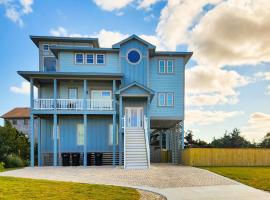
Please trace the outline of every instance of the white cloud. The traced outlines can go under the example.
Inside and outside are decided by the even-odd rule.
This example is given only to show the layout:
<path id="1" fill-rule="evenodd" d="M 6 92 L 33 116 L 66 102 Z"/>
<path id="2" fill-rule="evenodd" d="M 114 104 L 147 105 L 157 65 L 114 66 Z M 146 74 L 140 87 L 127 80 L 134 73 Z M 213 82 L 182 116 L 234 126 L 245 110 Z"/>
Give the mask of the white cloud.
<path id="1" fill-rule="evenodd" d="M 100 46 L 103 47 L 110 47 L 114 44 L 128 37 L 129 36 L 128 34 L 124 34 L 118 31 L 111 31 L 104 29 L 102 29 L 98 32 L 91 34 L 87 35 L 86 33 L 85 35 L 77 33 L 69 33 L 64 27 L 60 26 L 58 28 L 54 28 L 49 31 L 51 35 L 56 36 L 76 37 L 97 37 L 99 40 Z M 139 37 L 140 37 L 156 46 L 158 50 L 162 50 L 164 49 L 160 42 L 160 40 L 156 37 L 152 35 L 139 35 Z"/>
<path id="2" fill-rule="evenodd" d="M 121 9 L 127 6 L 134 1 L 132 0 L 94 0 L 94 3 L 102 9 L 108 11 L 112 11 Z"/>
<path id="3" fill-rule="evenodd" d="M 21 26 L 23 26 L 23 23 L 22 16 L 26 15 L 32 12 L 33 11 L 32 8 L 33 0 L 20 0 L 19 2 L 14 0 L 0 0 L 0 5 L 2 5 L 4 7 L 5 11 L 5 16 L 14 22 Z"/>
<path id="4" fill-rule="evenodd" d="M 186 126 L 197 125 L 207 125 L 215 123 L 223 122 L 223 121 L 243 114 L 243 112 L 239 111 L 233 111 L 229 112 L 223 111 L 214 111 L 196 110 L 189 110 L 186 112 L 185 123 L 188 125 Z"/>
<path id="5" fill-rule="evenodd" d="M 150 15 L 144 17 L 144 21 L 149 22 L 155 18 L 155 15 L 154 14 L 150 14 Z"/>
<path id="6" fill-rule="evenodd" d="M 230 70 L 231 71 L 218 68 L 202 66 L 198 65 L 186 70 L 186 98 L 187 96 L 186 103 L 187 105 L 200 106 L 208 105 L 225 104 L 234 104 L 238 102 L 238 97 L 239 93 L 235 90 L 238 88 L 246 85 L 250 82 L 249 78 L 243 76 L 234 71 Z"/>
<path id="7" fill-rule="evenodd" d="M 20 86 L 12 86 L 10 87 L 10 91 L 14 93 L 19 94 L 29 95 L 30 93 L 30 83 L 26 81 L 22 81 Z M 36 96 L 37 93 L 37 88 L 34 87 L 34 92 Z"/>
<path id="8" fill-rule="evenodd" d="M 148 9 L 153 5 L 157 3 L 158 1 L 162 1 L 160 0 L 141 0 L 139 3 L 138 8 L 141 9 Z"/>
<path id="9" fill-rule="evenodd" d="M 251 140 L 255 139 L 255 141 L 260 141 L 266 134 L 266 133 L 270 132 L 270 114 L 268 114 L 260 112 L 255 112 L 250 115 L 248 122 L 242 129 L 242 132 L 244 136 Z"/>
<path id="10" fill-rule="evenodd" d="M 255 77 L 262 78 L 264 80 L 270 80 L 270 72 L 259 72 L 255 74 Z"/>

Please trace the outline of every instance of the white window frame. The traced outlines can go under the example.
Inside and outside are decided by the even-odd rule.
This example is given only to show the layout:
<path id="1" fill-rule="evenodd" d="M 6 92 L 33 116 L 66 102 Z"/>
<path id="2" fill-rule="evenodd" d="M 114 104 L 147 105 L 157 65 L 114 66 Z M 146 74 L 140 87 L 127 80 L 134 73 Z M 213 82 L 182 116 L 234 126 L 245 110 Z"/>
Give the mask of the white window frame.
<path id="1" fill-rule="evenodd" d="M 99 65 L 105 64 L 106 62 L 105 61 L 106 57 L 105 54 L 101 54 L 100 53 L 96 54 L 95 58 L 96 56 L 96 62 L 95 63 Z M 98 63 L 98 57 L 97 59 L 98 55 L 103 55 L 103 63 Z"/>
<path id="2" fill-rule="evenodd" d="M 49 50 L 50 45 L 48 44 L 43 44 L 43 51 L 44 51 L 48 52 L 46 51 L 50 51 Z M 46 50 L 44 48 L 44 46 L 48 46 L 48 49 Z"/>
<path id="3" fill-rule="evenodd" d="M 70 87 L 69 89 L 68 87 L 68 99 L 72 99 L 70 97 L 70 90 L 76 90 L 76 99 L 78 99 L 78 88 L 74 88 Z"/>
<path id="4" fill-rule="evenodd" d="M 161 92 L 159 93 L 158 94 L 158 106 L 162 107 L 166 106 L 166 93 L 162 92 Z M 163 99 L 164 101 L 164 105 L 161 105 L 160 102 L 160 96 L 163 95 L 164 95 Z"/>
<path id="5" fill-rule="evenodd" d="M 91 97 L 93 100 L 93 92 L 102 92 L 100 93 L 105 92 L 109 92 L 110 94 L 110 99 L 112 99 L 112 91 L 110 90 L 91 90 Z"/>
<path id="6" fill-rule="evenodd" d="M 84 60 L 85 58 L 84 53 L 75 53 L 74 56 L 74 60 L 75 64 L 84 64 Z M 82 63 L 78 63 L 76 57 L 78 54 L 82 54 Z"/>
<path id="7" fill-rule="evenodd" d="M 86 53 L 85 56 L 85 64 L 95 64 L 95 54 L 93 53 Z M 92 55 L 93 57 L 93 63 L 88 63 L 87 58 L 88 55 Z"/>
<path id="8" fill-rule="evenodd" d="M 160 74 L 166 74 L 166 60 L 164 59 L 159 59 L 159 63 L 158 72 Z M 159 64 L 162 62 L 164 62 L 164 72 L 161 72 L 160 69 L 161 65 Z"/>
<path id="9" fill-rule="evenodd" d="M 167 92 L 166 95 L 166 106 L 169 107 L 173 107 L 174 105 L 174 93 L 172 92 Z M 172 97 L 172 104 L 170 105 L 168 105 L 168 95 L 171 95 Z"/>
<path id="10" fill-rule="evenodd" d="M 82 123 L 78 123 L 76 127 L 77 131 L 76 129 L 76 139 L 77 143 L 76 144 L 80 146 L 84 145 L 84 124 Z M 82 130 L 79 130 L 79 128 L 82 128 Z M 83 131 L 81 132 L 78 131 Z"/>
<path id="11" fill-rule="evenodd" d="M 166 62 L 166 73 L 169 74 L 173 74 L 174 72 L 174 60 L 172 59 L 167 59 Z M 168 62 L 171 61 L 172 63 L 172 72 L 169 72 L 168 69 Z"/>

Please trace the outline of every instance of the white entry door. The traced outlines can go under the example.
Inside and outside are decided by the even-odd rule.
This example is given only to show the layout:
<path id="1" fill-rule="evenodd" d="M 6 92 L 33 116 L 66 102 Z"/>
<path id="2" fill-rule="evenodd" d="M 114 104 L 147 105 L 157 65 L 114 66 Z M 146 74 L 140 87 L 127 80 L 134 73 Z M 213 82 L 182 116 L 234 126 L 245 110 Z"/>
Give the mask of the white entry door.
<path id="1" fill-rule="evenodd" d="M 141 107 L 127 107 L 125 108 L 126 122 L 126 127 L 142 127 L 143 125 L 143 108 Z"/>

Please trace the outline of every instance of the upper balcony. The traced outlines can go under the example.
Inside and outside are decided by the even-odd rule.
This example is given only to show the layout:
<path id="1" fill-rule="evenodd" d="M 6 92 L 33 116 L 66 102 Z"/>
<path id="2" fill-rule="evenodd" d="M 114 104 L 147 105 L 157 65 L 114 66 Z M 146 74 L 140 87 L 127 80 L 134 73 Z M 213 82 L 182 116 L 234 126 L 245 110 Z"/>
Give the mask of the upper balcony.
<path id="1" fill-rule="evenodd" d="M 40 114 L 78 114 L 82 113 L 91 114 L 111 114 L 116 112 L 117 101 L 116 100 L 115 91 L 119 88 L 123 74 L 93 73 L 57 72 L 18 72 L 21 76 L 30 81 L 31 88 L 30 97 L 30 106 L 33 113 Z M 34 94 L 34 85 L 37 89 L 37 95 Z"/>

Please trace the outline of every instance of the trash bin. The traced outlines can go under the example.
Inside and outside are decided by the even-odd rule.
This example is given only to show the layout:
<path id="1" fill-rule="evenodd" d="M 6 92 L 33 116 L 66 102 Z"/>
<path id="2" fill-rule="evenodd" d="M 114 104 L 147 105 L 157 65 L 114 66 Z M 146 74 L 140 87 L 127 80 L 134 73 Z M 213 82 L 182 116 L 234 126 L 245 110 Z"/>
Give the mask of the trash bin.
<path id="1" fill-rule="evenodd" d="M 63 153 L 61 154 L 62 158 L 62 165 L 65 166 L 70 166 L 70 154 L 68 153 Z"/>
<path id="2" fill-rule="evenodd" d="M 87 166 L 91 166 L 92 164 L 91 160 L 92 156 L 92 154 L 91 153 L 87 153 Z"/>
<path id="3" fill-rule="evenodd" d="M 79 166 L 80 162 L 80 153 L 72 153 L 72 166 Z"/>
<path id="4" fill-rule="evenodd" d="M 95 165 L 97 166 L 101 166 L 102 164 L 102 159 L 103 153 L 95 153 Z"/>

